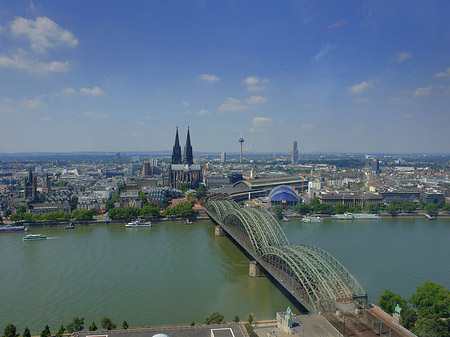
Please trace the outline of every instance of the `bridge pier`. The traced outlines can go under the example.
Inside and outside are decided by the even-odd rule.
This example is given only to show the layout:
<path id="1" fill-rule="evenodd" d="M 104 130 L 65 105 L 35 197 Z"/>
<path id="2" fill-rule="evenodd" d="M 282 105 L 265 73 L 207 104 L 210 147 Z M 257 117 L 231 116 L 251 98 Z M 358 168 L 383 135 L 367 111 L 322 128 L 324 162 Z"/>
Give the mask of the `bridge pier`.
<path id="1" fill-rule="evenodd" d="M 216 224 L 215 231 L 215 236 L 218 237 L 226 236 L 226 232 L 225 231 L 221 226 L 217 225 Z"/>
<path id="2" fill-rule="evenodd" d="M 252 277 L 264 277 L 266 276 L 266 272 L 264 268 L 256 261 L 251 261 L 249 265 L 249 276 Z"/>

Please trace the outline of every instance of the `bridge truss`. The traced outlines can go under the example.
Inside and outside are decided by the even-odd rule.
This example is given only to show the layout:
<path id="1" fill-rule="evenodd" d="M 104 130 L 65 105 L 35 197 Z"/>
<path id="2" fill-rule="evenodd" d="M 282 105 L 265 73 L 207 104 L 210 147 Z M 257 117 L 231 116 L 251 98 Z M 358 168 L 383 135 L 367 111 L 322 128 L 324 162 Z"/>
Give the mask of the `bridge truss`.
<path id="1" fill-rule="evenodd" d="M 357 281 L 343 265 L 329 253 L 318 247 L 310 245 L 291 245 L 279 224 L 264 208 L 241 208 L 233 201 L 226 201 L 212 201 L 208 203 L 207 212 L 236 241 L 269 273 L 302 304 L 306 304 L 307 309 L 311 311 L 322 311 L 329 312 L 337 309 L 346 310 L 352 310 L 359 305 L 367 305 L 367 295 Z"/>

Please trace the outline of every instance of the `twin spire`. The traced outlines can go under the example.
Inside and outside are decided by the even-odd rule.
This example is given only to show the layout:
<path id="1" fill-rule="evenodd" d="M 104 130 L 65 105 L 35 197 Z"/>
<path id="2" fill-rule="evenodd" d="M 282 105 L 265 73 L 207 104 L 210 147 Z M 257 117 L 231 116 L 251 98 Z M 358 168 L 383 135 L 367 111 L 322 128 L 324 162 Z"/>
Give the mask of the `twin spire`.
<path id="1" fill-rule="evenodd" d="M 179 140 L 178 128 L 178 126 L 176 130 L 175 145 L 173 146 L 172 163 L 173 164 L 182 164 L 182 163 L 190 165 L 193 164 L 193 153 L 190 138 L 189 126 L 188 129 L 186 143 L 184 150 L 184 162 L 181 153 L 181 148 Z"/>

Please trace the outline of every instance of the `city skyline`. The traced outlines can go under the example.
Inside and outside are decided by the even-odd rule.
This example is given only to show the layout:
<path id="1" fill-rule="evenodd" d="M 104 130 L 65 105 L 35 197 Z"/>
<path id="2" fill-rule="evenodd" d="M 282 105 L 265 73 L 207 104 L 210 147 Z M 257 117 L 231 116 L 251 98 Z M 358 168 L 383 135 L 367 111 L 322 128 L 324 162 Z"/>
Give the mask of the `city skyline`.
<path id="1" fill-rule="evenodd" d="M 238 153 L 241 129 L 245 138 L 244 153 L 287 153 L 293 141 L 298 141 L 301 153 L 327 152 L 386 153 L 446 153 L 450 142 L 448 108 L 450 101 L 450 25 L 446 14 L 450 12 L 450 3 L 436 2 L 403 1 L 385 4 L 371 1 L 346 3 L 320 2 L 309 0 L 273 3 L 269 1 L 228 2 L 198 1 L 136 1 L 124 8 L 123 3 L 100 1 L 94 2 L 52 3 L 22 0 L 0 4 L 0 122 L 0 153 L 25 152 L 65 152 L 92 151 L 121 152 L 169 150 L 173 142 L 173 131 L 177 125 L 183 130 L 190 127 L 196 152 Z"/>

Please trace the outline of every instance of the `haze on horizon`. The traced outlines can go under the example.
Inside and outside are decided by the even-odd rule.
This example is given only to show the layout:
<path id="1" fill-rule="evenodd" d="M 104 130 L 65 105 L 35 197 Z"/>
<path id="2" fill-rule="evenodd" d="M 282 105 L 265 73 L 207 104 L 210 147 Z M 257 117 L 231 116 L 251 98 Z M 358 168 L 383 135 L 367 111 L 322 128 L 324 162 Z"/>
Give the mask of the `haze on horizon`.
<path id="1" fill-rule="evenodd" d="M 194 152 L 239 152 L 239 136 L 242 129 L 247 152 L 289 152 L 294 140 L 299 142 L 301 152 L 414 153 L 448 153 L 450 116 L 450 3 L 443 1 L 344 2 L 303 0 L 279 1 L 221 1 L 203 0 L 181 1 L 90 1 L 56 2 L 17 0 L 0 3 L 0 152 L 154 151 L 171 149 L 177 125 L 183 146 L 189 125 Z"/>

